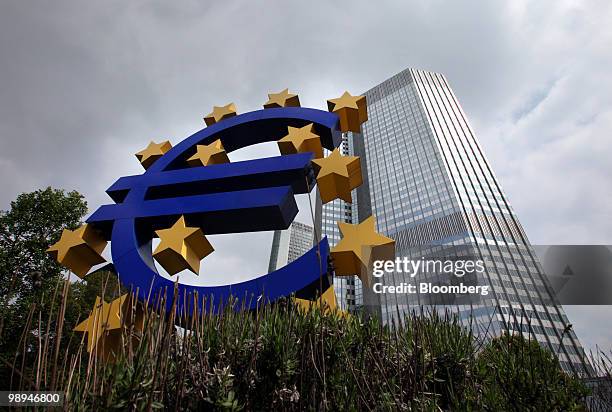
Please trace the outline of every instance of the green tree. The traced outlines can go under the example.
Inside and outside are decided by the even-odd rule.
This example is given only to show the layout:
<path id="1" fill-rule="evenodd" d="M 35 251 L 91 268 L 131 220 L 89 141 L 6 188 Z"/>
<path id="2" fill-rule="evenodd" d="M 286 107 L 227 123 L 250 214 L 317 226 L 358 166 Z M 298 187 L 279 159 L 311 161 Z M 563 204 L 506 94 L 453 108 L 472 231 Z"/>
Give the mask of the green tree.
<path id="1" fill-rule="evenodd" d="M 19 195 L 11 204 L 10 210 L 0 212 L 0 298 L 5 305 L 23 299 L 39 291 L 41 285 L 60 276 L 62 269 L 60 265 L 46 253 L 46 249 L 58 240 L 63 229 L 74 229 L 80 225 L 82 218 L 87 211 L 87 204 L 82 195 L 75 191 L 67 192 L 49 187 L 45 189 Z"/>
<path id="2" fill-rule="evenodd" d="M 584 411 L 583 400 L 589 391 L 578 378 L 569 376 L 562 370 L 558 361 L 552 353 L 542 347 L 535 340 L 528 340 L 518 335 L 509 335 L 505 334 L 492 340 L 479 355 L 477 361 L 477 374 L 482 390 L 482 403 L 486 410 L 523 411 Z"/>
<path id="3" fill-rule="evenodd" d="M 11 204 L 9 211 L 0 211 L 0 356 L 5 367 L 8 359 L 12 359 L 19 341 L 19 337 L 27 323 L 27 318 L 34 303 L 39 304 L 38 310 L 50 313 L 53 294 L 58 294 L 57 302 L 63 289 L 61 282 L 63 269 L 46 251 L 48 247 L 57 241 L 64 229 L 75 229 L 81 224 L 81 220 L 87 211 L 87 205 L 82 195 L 75 191 L 68 192 L 49 187 L 45 189 L 19 195 Z"/>

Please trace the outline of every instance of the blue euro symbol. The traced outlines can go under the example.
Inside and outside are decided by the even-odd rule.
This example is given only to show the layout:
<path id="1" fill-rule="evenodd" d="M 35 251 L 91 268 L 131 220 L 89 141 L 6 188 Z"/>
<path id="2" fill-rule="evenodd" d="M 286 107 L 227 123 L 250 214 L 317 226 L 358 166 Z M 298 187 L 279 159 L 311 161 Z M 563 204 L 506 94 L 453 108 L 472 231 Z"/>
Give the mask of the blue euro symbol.
<path id="1" fill-rule="evenodd" d="M 292 107 L 260 110 L 231 117 L 197 132 L 175 146 L 155 162 L 141 175 L 122 177 L 106 191 L 116 204 L 100 206 L 86 222 L 97 227 L 111 244 L 113 262 L 123 284 L 132 289 L 140 301 L 165 298 L 168 311 L 173 303 L 175 283 L 158 273 L 152 257 L 152 240 L 155 230 L 168 227 L 184 214 L 188 225 L 200 227 L 206 235 L 285 229 L 291 224 L 298 211 L 294 195 L 309 192 L 316 183 L 310 162 L 313 156 L 311 152 L 201 167 L 188 167 L 186 160 L 195 153 L 197 144 L 206 145 L 220 139 L 227 153 L 255 144 L 278 140 L 287 134 L 287 126 L 301 127 L 312 122 L 324 148 L 332 150 L 340 145 L 341 137 L 338 127 L 338 118 L 336 114 L 309 108 Z M 328 241 L 324 238 L 308 252 L 283 268 L 244 282 L 211 287 L 178 284 L 177 309 L 190 314 L 194 304 L 197 310 L 219 310 L 231 297 L 244 298 L 243 307 L 254 308 L 260 296 L 271 302 L 299 291 L 310 289 L 327 273 Z"/>

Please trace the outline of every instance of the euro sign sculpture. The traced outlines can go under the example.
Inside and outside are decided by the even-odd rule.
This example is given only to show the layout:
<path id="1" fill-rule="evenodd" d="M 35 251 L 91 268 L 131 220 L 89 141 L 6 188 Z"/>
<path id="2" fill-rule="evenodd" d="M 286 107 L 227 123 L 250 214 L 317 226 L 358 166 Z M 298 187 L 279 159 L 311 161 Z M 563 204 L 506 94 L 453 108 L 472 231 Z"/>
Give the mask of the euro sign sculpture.
<path id="1" fill-rule="evenodd" d="M 263 300 L 269 302 L 294 295 L 299 306 L 310 308 L 315 299 L 332 309 L 336 307 L 335 294 L 328 275 L 349 276 L 358 275 L 367 285 L 372 256 L 394 253 L 394 241 L 377 233 L 373 215 L 359 225 L 344 225 L 342 241 L 331 250 L 325 237 L 309 251 L 283 268 L 247 281 L 217 286 L 195 286 L 173 281 L 157 272 L 156 260 L 171 276 L 186 269 L 198 273 L 201 259 L 214 250 L 204 235 L 287 229 L 298 212 L 295 195 L 310 192 L 316 184 L 323 204 L 338 199 L 351 202 L 351 191 L 363 183 L 359 157 L 340 154 L 341 132 L 360 132 L 361 124 L 368 119 L 365 96 L 354 96 L 346 92 L 339 98 L 327 100 L 329 112 L 300 107 L 299 97 L 286 89 L 278 93 L 269 94 L 264 109 L 238 115 L 234 103 L 216 107 L 204 119 L 208 127 L 192 135 L 173 147 L 170 142 L 152 143 L 135 155 L 146 170 L 142 175 L 122 177 L 106 191 L 115 203 L 98 208 L 81 228 L 63 231 L 60 239 L 47 250 L 57 261 L 80 277 L 85 277 L 92 267 L 105 261 L 102 252 L 110 240 L 113 264 L 121 282 L 142 302 L 165 302 L 167 310 L 175 309 L 185 314 L 209 310 L 215 312 L 234 299 L 243 299 L 238 308 L 253 309 Z M 276 140 L 282 156 L 230 163 L 227 153 L 252 145 Z M 99 312 L 113 320 L 126 297 L 121 297 L 109 304 L 100 299 L 90 317 Z M 76 328 L 98 338 L 97 322 L 87 320 Z M 153 239 L 156 235 L 161 240 L 156 250 L 152 250 Z M 326 158 L 323 148 L 332 152 Z M 330 256 L 335 265 L 327 265 Z"/>
<path id="2" fill-rule="evenodd" d="M 158 273 L 152 254 L 152 241 L 156 230 L 167 228 L 183 215 L 188 226 L 200 228 L 206 234 L 221 234 L 286 229 L 294 219 L 298 211 L 294 195 L 309 192 L 315 185 L 315 176 L 311 163 L 314 153 L 308 152 L 230 163 L 223 163 L 202 167 L 191 167 L 188 161 L 196 153 L 198 145 L 211 145 L 219 140 L 227 153 L 262 142 L 277 141 L 287 134 L 288 127 L 303 127 L 312 123 L 312 130 L 319 136 L 323 147 L 331 151 L 340 145 L 341 139 L 338 114 L 313 109 L 297 107 L 280 107 L 255 111 L 226 118 L 194 134 L 168 150 L 151 164 L 142 175 L 122 177 L 106 191 L 116 204 L 101 206 L 86 222 L 98 230 L 104 239 L 111 242 L 113 263 L 122 283 L 131 288 L 140 300 L 163 295 L 169 310 L 174 294 L 174 282 Z M 245 299 L 246 307 L 254 307 L 261 296 L 270 301 L 296 293 L 317 289 L 322 276 L 328 287 L 327 274 L 329 247 L 324 237 L 319 243 L 301 257 L 280 269 L 248 281 L 220 286 L 195 286 L 178 283 L 177 309 L 191 311 L 194 301 L 203 303 L 207 297 L 206 309 L 218 310 L 232 296 Z"/>

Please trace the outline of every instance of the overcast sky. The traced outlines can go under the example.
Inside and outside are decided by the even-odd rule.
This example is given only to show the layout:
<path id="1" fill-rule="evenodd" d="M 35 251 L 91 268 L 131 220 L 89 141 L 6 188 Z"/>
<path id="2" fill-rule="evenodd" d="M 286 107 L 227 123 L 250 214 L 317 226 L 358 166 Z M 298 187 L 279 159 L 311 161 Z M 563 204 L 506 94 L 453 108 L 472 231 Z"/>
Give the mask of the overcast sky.
<path id="1" fill-rule="evenodd" d="M 51 185 L 84 193 L 92 210 L 109 200 L 103 191 L 120 176 L 143 172 L 134 155 L 152 140 L 168 139 L 174 144 L 203 127 L 202 117 L 214 106 L 234 101 L 240 113 L 260 108 L 269 93 L 288 87 L 299 94 L 303 106 L 325 108 L 325 99 L 336 97 L 345 89 L 358 94 L 409 66 L 445 73 L 469 118 L 499 179 L 533 243 L 548 244 L 612 244 L 612 79 L 612 9 L 608 1 L 539 1 L 532 3 L 514 0 L 510 2 L 458 2 L 426 1 L 393 3 L 344 1 L 328 2 L 252 1 L 110 2 L 66 2 L 4 1 L 0 6 L 0 209 L 6 209 L 17 194 Z M 243 236 L 212 236 L 216 252 L 203 262 L 202 283 L 213 282 L 220 272 L 243 277 L 265 272 L 272 234 L 262 233 Z M 568 307 L 568 314 L 585 346 L 612 348 L 611 311 Z M 275 153 L 273 145 L 231 155 L 232 160 Z M 300 210 L 300 220 L 308 222 L 309 210 Z"/>

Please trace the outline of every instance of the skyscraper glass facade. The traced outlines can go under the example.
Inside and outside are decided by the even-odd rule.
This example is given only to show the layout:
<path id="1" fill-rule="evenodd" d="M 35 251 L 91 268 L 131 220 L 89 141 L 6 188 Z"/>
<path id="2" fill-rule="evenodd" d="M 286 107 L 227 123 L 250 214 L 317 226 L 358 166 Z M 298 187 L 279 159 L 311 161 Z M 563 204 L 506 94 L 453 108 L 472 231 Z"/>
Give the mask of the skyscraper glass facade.
<path id="1" fill-rule="evenodd" d="M 314 232 L 313 227 L 296 221 L 293 221 L 288 229 L 284 230 L 278 230 L 274 232 L 268 271 L 271 272 L 288 264 L 304 254 L 312 248 L 314 236 Z"/>
<path id="2" fill-rule="evenodd" d="M 350 134 L 346 142 L 349 152 L 361 157 L 364 184 L 356 190 L 356 204 L 352 204 L 350 221 L 357 224 L 372 214 L 376 216 L 378 231 L 396 240 L 396 256 L 418 259 L 430 256 L 471 256 L 485 262 L 485 271 L 481 280 L 493 290 L 476 305 L 457 302 L 443 308 L 459 313 L 463 320 L 472 319 L 472 326 L 477 334 L 498 335 L 505 331 L 522 333 L 536 340 L 556 353 L 564 369 L 581 372 L 585 366 L 582 348 L 561 307 L 553 303 L 552 293 L 529 241 L 501 188 L 466 117 L 445 77 L 437 73 L 407 69 L 366 92 L 369 120 L 362 125 L 362 133 Z M 439 310 L 430 299 L 419 294 L 372 294 L 367 291 L 366 305 L 376 308 L 383 321 L 387 322 L 417 308 L 428 307 Z M 322 233 L 328 235 L 332 245 L 340 239 L 333 221 L 343 217 L 346 205 L 338 200 L 322 208 Z M 380 278 L 384 284 L 397 285 L 408 280 L 405 273 L 392 273 Z M 348 299 L 350 287 L 343 278 L 337 288 L 339 302 Z"/>

